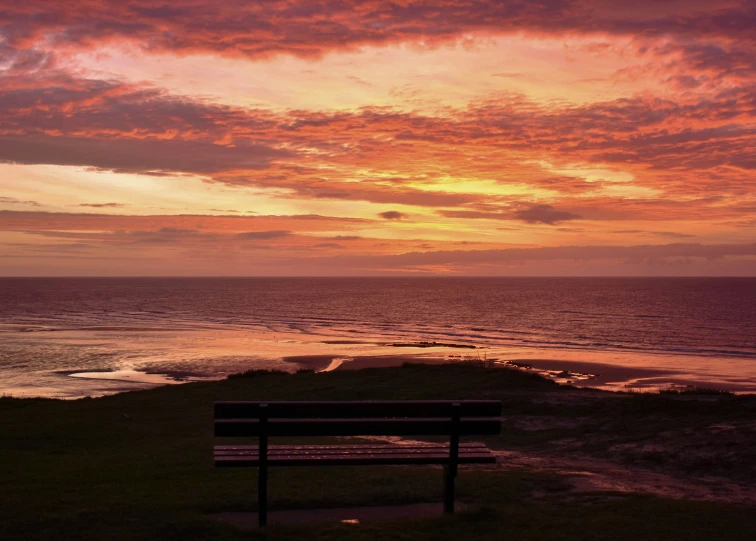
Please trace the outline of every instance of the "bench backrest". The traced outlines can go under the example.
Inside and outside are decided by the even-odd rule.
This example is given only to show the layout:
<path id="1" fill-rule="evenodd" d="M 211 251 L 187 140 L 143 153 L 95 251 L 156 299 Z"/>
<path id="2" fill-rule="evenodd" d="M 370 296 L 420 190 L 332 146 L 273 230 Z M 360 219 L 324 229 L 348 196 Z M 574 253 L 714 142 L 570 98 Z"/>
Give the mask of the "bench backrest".
<path id="1" fill-rule="evenodd" d="M 485 435 L 498 434 L 500 430 L 501 402 L 489 400 L 463 400 L 459 401 L 352 401 L 330 402 L 215 402 L 215 437 L 301 436 L 416 435 Z"/>

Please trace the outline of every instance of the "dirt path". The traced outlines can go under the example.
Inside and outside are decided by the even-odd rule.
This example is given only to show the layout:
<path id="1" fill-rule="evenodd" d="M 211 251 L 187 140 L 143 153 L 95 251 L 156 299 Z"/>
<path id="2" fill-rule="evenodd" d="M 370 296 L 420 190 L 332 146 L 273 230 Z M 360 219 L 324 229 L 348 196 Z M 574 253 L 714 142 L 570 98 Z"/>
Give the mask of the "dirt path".
<path id="1" fill-rule="evenodd" d="M 632 465 L 622 465 L 615 462 L 588 457 L 562 457 L 514 451 L 494 451 L 499 467 L 507 469 L 524 469 L 552 473 L 567 476 L 574 492 L 614 491 L 614 492 L 648 494 L 675 499 L 718 501 L 756 505 L 756 486 L 719 477 L 684 477 L 652 470 Z"/>
<path id="2" fill-rule="evenodd" d="M 551 454 L 534 451 L 508 451 L 496 450 L 492 452 L 497 458 L 496 469 L 524 469 L 529 471 L 550 473 L 565 476 L 571 487 L 570 493 L 574 495 L 593 492 L 612 492 L 645 494 L 674 499 L 730 502 L 756 505 L 756 486 L 747 483 L 716 476 L 694 476 L 654 470 L 636 465 L 621 464 L 615 461 L 580 455 L 563 456 L 564 449 L 555 448 L 555 453 Z M 422 443 L 417 441 L 393 436 L 383 437 L 376 436 L 359 438 L 394 443 L 398 445 Z M 546 494 L 535 493 L 535 498 Z"/>

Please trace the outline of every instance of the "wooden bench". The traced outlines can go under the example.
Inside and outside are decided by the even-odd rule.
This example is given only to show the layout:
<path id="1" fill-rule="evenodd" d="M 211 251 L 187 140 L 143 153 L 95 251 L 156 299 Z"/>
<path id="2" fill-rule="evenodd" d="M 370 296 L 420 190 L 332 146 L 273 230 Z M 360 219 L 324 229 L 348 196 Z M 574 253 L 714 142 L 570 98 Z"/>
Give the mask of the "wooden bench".
<path id="1" fill-rule="evenodd" d="M 460 443 L 460 436 L 499 434 L 500 430 L 501 401 L 468 400 L 464 401 L 364 401 L 342 402 L 216 402 L 214 409 L 214 432 L 216 437 L 259 437 L 259 445 L 221 445 L 213 447 L 215 467 L 255 467 L 259 468 L 258 487 L 259 526 L 267 524 L 267 490 L 268 468 L 276 466 L 387 465 L 411 465 L 434 464 L 444 466 L 444 513 L 454 513 L 454 482 L 459 464 L 476 464 L 495 463 L 495 457 L 483 443 Z M 451 439 L 448 444 L 419 443 L 405 444 L 374 443 L 358 445 L 335 444 L 331 445 L 268 445 L 269 438 L 275 436 L 297 437 L 310 436 L 422 436 L 443 434 Z"/>

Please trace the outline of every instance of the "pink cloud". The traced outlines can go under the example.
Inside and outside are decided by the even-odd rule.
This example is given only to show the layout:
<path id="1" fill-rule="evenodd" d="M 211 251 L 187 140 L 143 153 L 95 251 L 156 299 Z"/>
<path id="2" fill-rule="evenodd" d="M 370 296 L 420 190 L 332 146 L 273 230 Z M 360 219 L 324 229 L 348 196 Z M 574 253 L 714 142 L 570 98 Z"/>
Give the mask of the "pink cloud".
<path id="1" fill-rule="evenodd" d="M 355 218 L 348 218 L 312 215 L 271 216 L 153 215 L 148 216 L 136 215 L 121 215 L 86 213 L 75 214 L 69 213 L 6 211 L 0 210 L 0 231 L 78 231 L 157 230 L 166 228 L 174 230 L 197 230 L 219 232 L 230 232 L 250 234 L 255 231 L 268 233 L 272 230 L 293 230 L 301 232 L 318 231 L 328 231 L 336 229 L 350 230 L 362 224 L 370 224 L 370 220 Z"/>
<path id="2" fill-rule="evenodd" d="M 583 0 L 550 0 L 539 2 L 513 0 L 506 2 L 443 0 L 439 1 L 411 0 L 399 3 L 367 2 L 356 4 L 328 0 L 321 2 L 294 0 L 275 2 L 254 2 L 231 0 L 221 3 L 188 0 L 175 5 L 156 6 L 149 0 L 74 2 L 61 3 L 53 0 L 32 0 L 7 5 L 0 16 L 0 29 L 11 46 L 24 49 L 44 40 L 60 47 L 89 47 L 118 40 L 135 42 L 150 50 L 186 53 L 207 52 L 254 57 L 283 53 L 305 56 L 319 56 L 331 50 L 353 49 L 363 45 L 378 45 L 401 41 L 423 41 L 430 45 L 456 38 L 471 32 L 495 34 L 527 31 L 538 34 L 571 33 L 606 33 L 624 35 L 659 35 L 724 36 L 752 40 L 756 17 L 748 0 L 721 2 L 715 6 L 696 0 L 665 2 L 639 0 L 630 6 L 622 0 L 591 2 Z"/>

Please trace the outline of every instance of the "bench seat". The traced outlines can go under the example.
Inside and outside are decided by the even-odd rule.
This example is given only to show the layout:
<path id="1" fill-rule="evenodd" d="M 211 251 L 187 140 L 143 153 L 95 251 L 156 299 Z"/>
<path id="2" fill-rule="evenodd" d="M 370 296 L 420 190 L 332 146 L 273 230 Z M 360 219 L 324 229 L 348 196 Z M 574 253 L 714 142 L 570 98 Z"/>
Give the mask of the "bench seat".
<path id="1" fill-rule="evenodd" d="M 444 493 L 444 514 L 454 513 L 455 480 L 460 464 L 496 464 L 496 456 L 482 443 L 459 442 L 462 436 L 483 436 L 500 434 L 502 402 L 493 400 L 441 400 L 369 401 L 220 401 L 214 403 L 214 436 L 229 438 L 257 438 L 259 445 L 216 445 L 213 449 L 215 467 L 254 467 L 258 469 L 258 521 L 261 528 L 267 524 L 268 470 L 274 466 L 420 465 L 443 465 Z M 351 437 L 379 436 L 448 436 L 448 443 L 377 443 L 314 445 L 271 445 L 269 440 L 273 437 L 299 438 L 308 437 Z"/>
<path id="2" fill-rule="evenodd" d="M 268 445 L 267 466 L 319 466 L 342 465 L 386 465 L 449 464 L 449 444 L 364 444 L 360 445 Z M 214 447 L 214 461 L 216 467 L 254 467 L 259 465 L 259 447 L 255 445 L 222 445 Z M 462 464 L 494 464 L 497 460 L 484 443 L 460 443 L 457 463 Z"/>

